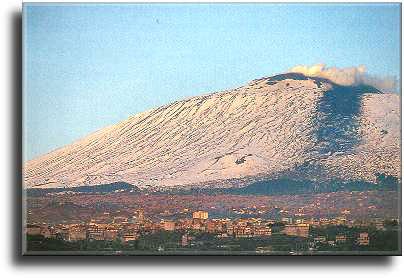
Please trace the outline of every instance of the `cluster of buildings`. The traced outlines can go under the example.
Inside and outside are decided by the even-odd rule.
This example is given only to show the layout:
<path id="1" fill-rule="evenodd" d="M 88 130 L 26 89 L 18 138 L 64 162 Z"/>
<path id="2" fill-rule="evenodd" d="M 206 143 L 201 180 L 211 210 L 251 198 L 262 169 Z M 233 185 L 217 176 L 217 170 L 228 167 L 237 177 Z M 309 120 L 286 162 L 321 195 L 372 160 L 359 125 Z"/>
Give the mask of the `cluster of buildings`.
<path id="1" fill-rule="evenodd" d="M 161 227 L 144 217 L 143 211 L 138 211 L 131 219 L 121 216 L 117 216 L 113 218 L 112 223 L 99 223 L 99 219 L 90 221 L 90 223 L 49 225 L 45 224 L 30 224 L 26 226 L 26 234 L 31 235 L 41 235 L 47 238 L 58 238 L 67 241 L 92 240 L 105 240 L 112 241 L 118 239 L 124 242 L 136 240 L 140 237 L 142 231 L 146 230 L 152 232 L 157 231 Z"/>
<path id="2" fill-rule="evenodd" d="M 191 230 L 216 234 L 218 238 L 234 237 L 238 238 L 245 237 L 256 237 L 271 236 L 272 231 L 269 225 L 274 223 L 274 221 L 254 218 L 232 220 L 227 218 L 221 219 L 208 219 L 208 212 L 204 211 L 197 211 L 192 213 L 192 219 L 187 218 L 183 219 L 179 219 L 175 221 L 171 220 L 165 220 L 161 222 L 162 229 L 168 231 L 178 231 L 182 232 Z"/>
<path id="3" fill-rule="evenodd" d="M 313 239 L 313 242 L 317 244 L 319 243 L 323 244 L 327 244 L 333 246 L 346 243 L 348 241 L 348 237 L 344 234 L 338 234 L 335 236 L 335 240 L 327 239 L 327 237 L 325 236 L 318 236 Z M 361 232 L 355 239 L 354 237 L 354 241 L 357 245 L 362 246 L 368 246 L 370 242 L 369 235 L 367 232 Z"/>
<path id="4" fill-rule="evenodd" d="M 321 218 L 317 219 L 313 218 L 307 219 L 303 218 L 299 218 L 285 217 L 281 218 L 281 222 L 285 223 L 286 224 L 293 224 L 291 223 L 300 224 L 307 224 L 311 226 L 317 226 L 338 225 L 342 225 L 353 226 L 354 222 L 350 220 L 347 220 L 345 216 L 337 216 L 339 217 L 331 218 Z"/>
<path id="5" fill-rule="evenodd" d="M 303 237 L 307 238 L 309 235 L 309 230 L 310 226 L 309 224 L 299 223 L 297 224 L 288 224 L 284 226 L 283 233 L 290 236 L 294 236 Z"/>
<path id="6" fill-rule="evenodd" d="M 176 231 L 183 234 L 181 241 L 181 246 L 187 246 L 192 240 L 191 231 L 203 232 L 213 234 L 218 238 L 241 238 L 268 237 L 273 234 L 273 225 L 280 222 L 274 220 L 255 218 L 227 219 L 229 218 L 209 219 L 208 211 L 194 211 L 191 218 L 182 218 L 174 220 L 167 220 L 153 221 L 145 217 L 143 211 L 141 210 L 135 212 L 131 218 L 124 216 L 116 216 L 112 218 L 107 217 L 100 222 L 100 218 L 94 219 L 88 223 L 60 224 L 51 226 L 46 224 L 31 224 L 26 226 L 26 233 L 30 235 L 41 235 L 47 238 L 58 238 L 68 241 L 91 240 L 105 240 L 109 241 L 118 240 L 125 242 L 137 240 L 141 235 L 148 234 L 152 234 L 158 231 Z M 310 236 L 310 226 L 333 225 L 352 225 L 343 217 L 339 217 L 331 219 L 322 218 L 320 219 L 296 219 L 289 217 L 284 217 L 280 219 L 281 227 L 274 232 L 292 236 L 307 238 Z M 315 243 L 327 244 L 332 245 L 344 243 L 348 240 L 345 234 L 338 234 L 335 239 L 329 240 L 324 236 L 318 236 L 313 239 Z M 369 237 L 368 233 L 360 233 L 356 241 L 358 245 L 369 245 Z M 377 229 L 384 229 L 383 221 L 375 220 L 374 224 Z M 363 223 L 355 224 L 360 226 Z"/>
<path id="7" fill-rule="evenodd" d="M 108 224 L 90 223 L 88 224 L 61 224 L 53 226 L 43 225 L 27 225 L 26 232 L 29 235 L 41 235 L 47 238 L 58 238 L 67 241 L 92 240 L 106 240 L 111 241 L 119 239 L 125 242 L 137 240 L 140 236 L 141 227 L 137 224 Z"/>
<path id="8" fill-rule="evenodd" d="M 68 241 L 91 240 L 114 240 L 119 239 L 124 242 L 136 240 L 143 234 L 151 234 L 161 230 L 168 231 L 177 231 L 185 234 L 189 231 L 197 231 L 215 234 L 218 238 L 237 237 L 235 238 L 250 237 L 263 237 L 272 235 L 272 231 L 269 225 L 274 223 L 274 221 L 267 221 L 253 218 L 233 220 L 227 219 L 209 219 L 209 215 L 207 211 L 194 211 L 191 218 L 186 218 L 175 220 L 162 220 L 158 223 L 145 218 L 143 214 L 139 213 L 131 219 L 124 217 L 114 217 L 112 223 L 99 223 L 94 220 L 89 223 L 75 224 L 60 224 L 52 226 L 45 224 L 30 224 L 26 226 L 26 233 L 29 235 L 41 235 L 47 238 L 59 238 Z"/>
<path id="9" fill-rule="evenodd" d="M 386 222 L 381 218 L 377 218 L 362 220 L 347 219 L 346 216 L 338 216 L 333 218 L 317 218 L 319 219 L 313 218 L 307 219 L 303 218 L 283 217 L 281 218 L 281 222 L 285 224 L 307 224 L 314 227 L 329 226 L 337 226 L 341 225 L 349 227 L 363 227 L 374 226 L 378 230 L 385 230 L 384 222 Z"/>

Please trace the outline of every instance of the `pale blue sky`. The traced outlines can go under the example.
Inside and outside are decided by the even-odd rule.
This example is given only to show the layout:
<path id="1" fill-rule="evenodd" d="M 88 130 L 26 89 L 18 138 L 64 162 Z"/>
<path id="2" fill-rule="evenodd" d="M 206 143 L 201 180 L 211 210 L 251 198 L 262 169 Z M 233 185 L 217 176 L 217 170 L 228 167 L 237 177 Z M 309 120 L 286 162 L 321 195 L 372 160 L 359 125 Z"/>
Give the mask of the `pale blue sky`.
<path id="1" fill-rule="evenodd" d="M 24 39 L 24 160 L 30 159 L 72 142 L 105 126 L 116 123 L 136 113 L 193 95 L 240 86 L 253 79 L 286 71 L 294 65 L 324 63 L 328 66 L 346 67 L 364 64 L 372 75 L 400 77 L 400 4 L 319 5 L 243 4 L 176 4 L 86 5 L 24 4 L 23 13 Z"/>

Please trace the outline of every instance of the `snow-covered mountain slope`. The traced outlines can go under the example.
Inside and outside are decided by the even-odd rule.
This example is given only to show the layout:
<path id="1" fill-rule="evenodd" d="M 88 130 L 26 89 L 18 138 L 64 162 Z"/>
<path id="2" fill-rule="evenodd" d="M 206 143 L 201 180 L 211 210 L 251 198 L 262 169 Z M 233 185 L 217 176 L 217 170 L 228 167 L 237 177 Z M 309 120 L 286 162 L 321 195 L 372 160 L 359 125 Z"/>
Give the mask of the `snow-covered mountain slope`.
<path id="1" fill-rule="evenodd" d="M 379 92 L 370 86 L 339 86 L 325 79 L 309 77 L 294 72 L 255 80 L 240 88 L 186 99 L 135 115 L 124 121 L 96 132 L 72 144 L 25 163 L 24 168 L 25 186 L 40 188 L 104 184 L 119 181 L 127 182 L 141 187 L 164 188 L 200 185 L 227 186 L 234 180 L 252 180 L 264 177 L 278 177 L 285 175 L 315 179 L 341 178 L 347 180 L 375 181 L 376 173 L 383 173 L 401 178 L 400 167 L 400 95 Z"/>

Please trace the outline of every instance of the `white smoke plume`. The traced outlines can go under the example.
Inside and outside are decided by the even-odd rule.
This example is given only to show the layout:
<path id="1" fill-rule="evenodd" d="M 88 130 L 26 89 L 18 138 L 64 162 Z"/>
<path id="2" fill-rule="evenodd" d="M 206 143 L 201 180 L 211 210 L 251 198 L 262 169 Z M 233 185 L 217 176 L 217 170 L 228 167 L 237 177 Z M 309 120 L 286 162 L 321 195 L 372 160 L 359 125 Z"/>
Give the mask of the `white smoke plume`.
<path id="1" fill-rule="evenodd" d="M 397 92 L 398 87 L 398 83 L 396 79 L 392 77 L 386 77 L 382 78 L 370 75 L 366 71 L 366 67 L 362 65 L 355 67 L 342 68 L 332 67 L 328 67 L 324 64 L 316 64 L 312 66 L 298 65 L 290 69 L 290 72 L 301 73 L 307 76 L 315 77 L 319 77 L 328 79 L 337 84 L 346 86 L 355 85 L 361 85 L 361 84 L 373 86 L 383 92 Z"/>

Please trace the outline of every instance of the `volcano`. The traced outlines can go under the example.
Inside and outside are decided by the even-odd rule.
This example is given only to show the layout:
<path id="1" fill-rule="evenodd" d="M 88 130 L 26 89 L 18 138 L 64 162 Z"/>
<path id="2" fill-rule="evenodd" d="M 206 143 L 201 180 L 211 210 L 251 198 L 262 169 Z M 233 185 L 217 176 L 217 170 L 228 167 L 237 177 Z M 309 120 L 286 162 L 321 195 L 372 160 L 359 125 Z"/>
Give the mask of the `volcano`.
<path id="1" fill-rule="evenodd" d="M 173 188 L 204 187 L 241 187 L 257 180 L 283 178 L 302 179 L 315 181 L 337 179 L 346 181 L 359 180 L 374 183 L 379 173 L 401 179 L 400 166 L 400 95 L 380 91 L 373 87 L 364 85 L 342 86 L 323 78 L 310 77 L 297 73 L 287 73 L 254 80 L 246 85 L 238 88 L 189 98 L 137 114 L 119 123 L 102 129 L 71 144 L 24 163 L 24 187 L 31 188 L 74 187 L 125 182 L 143 188 L 168 190 Z"/>

